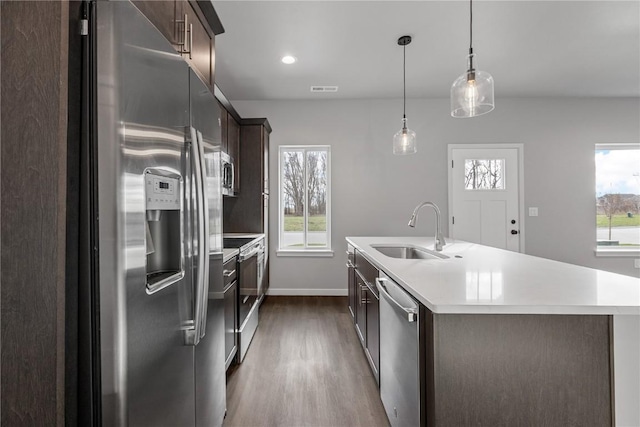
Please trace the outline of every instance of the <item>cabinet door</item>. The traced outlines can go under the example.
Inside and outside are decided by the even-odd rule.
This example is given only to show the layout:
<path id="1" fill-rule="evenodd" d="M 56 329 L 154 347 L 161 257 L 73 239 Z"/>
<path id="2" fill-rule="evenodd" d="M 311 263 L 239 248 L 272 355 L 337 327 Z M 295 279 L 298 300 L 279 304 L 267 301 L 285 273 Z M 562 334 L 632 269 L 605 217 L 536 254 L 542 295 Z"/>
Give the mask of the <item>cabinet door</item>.
<path id="1" fill-rule="evenodd" d="M 220 110 L 220 118 L 219 118 L 221 130 L 221 151 L 226 152 L 224 153 L 230 154 L 228 150 L 228 127 L 229 115 L 226 109 L 219 102 Z"/>
<path id="2" fill-rule="evenodd" d="M 380 343 L 379 334 L 379 301 L 378 297 L 371 289 L 367 287 L 366 294 L 366 315 L 367 319 L 366 326 L 366 350 L 369 360 L 371 366 L 377 381 L 379 382 Z"/>
<path id="3" fill-rule="evenodd" d="M 356 293 L 354 272 L 354 268 L 349 266 L 347 270 L 348 270 L 348 305 L 349 311 L 351 315 L 355 321 L 356 309 Z"/>
<path id="4" fill-rule="evenodd" d="M 133 0 L 134 4 L 164 36 L 168 40 L 173 44 L 176 49 L 178 48 L 176 13 L 176 1 L 137 0 Z"/>
<path id="5" fill-rule="evenodd" d="M 240 126 L 236 120 L 228 113 L 227 122 L 227 152 L 233 159 L 234 171 L 235 177 L 233 190 L 236 195 L 240 190 L 240 174 L 241 170 L 240 165 Z"/>
<path id="6" fill-rule="evenodd" d="M 353 252 L 347 251 L 348 259 L 347 258 L 348 292 L 348 306 L 351 316 L 355 319 L 357 309 L 356 308 L 356 288 L 355 271 L 353 262 Z"/>
<path id="7" fill-rule="evenodd" d="M 179 21 L 186 21 L 187 32 L 186 49 L 190 52 L 183 54 L 200 79 L 212 90 L 213 87 L 214 42 L 212 33 L 207 30 L 208 26 L 201 21 L 198 14 L 187 0 L 178 0 L 176 4 L 176 9 L 180 18 Z M 177 26 L 180 32 L 178 39 L 184 39 L 184 22 Z"/>
<path id="8" fill-rule="evenodd" d="M 367 319 L 366 315 L 367 291 L 367 286 L 357 270 L 355 270 L 356 292 L 357 303 L 356 310 L 356 330 L 359 336 L 359 338 L 364 347 L 366 348 L 366 333 Z"/>

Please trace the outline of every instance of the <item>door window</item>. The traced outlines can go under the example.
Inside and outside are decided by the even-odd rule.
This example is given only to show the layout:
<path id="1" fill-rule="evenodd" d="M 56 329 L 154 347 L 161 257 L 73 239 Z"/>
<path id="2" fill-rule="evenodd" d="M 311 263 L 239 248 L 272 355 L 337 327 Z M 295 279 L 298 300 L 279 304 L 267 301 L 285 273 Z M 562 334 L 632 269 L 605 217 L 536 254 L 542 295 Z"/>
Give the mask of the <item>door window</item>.
<path id="1" fill-rule="evenodd" d="M 505 182 L 504 169 L 505 159 L 465 159 L 465 190 L 501 190 L 505 189 Z"/>

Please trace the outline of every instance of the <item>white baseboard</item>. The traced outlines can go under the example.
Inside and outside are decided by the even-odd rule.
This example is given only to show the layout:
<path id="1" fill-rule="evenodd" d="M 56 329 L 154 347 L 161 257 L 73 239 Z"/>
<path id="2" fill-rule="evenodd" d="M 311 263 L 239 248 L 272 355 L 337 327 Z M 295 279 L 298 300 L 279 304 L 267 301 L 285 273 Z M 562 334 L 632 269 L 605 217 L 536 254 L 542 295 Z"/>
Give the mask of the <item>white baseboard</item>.
<path id="1" fill-rule="evenodd" d="M 267 294 L 277 296 L 347 296 L 347 289 L 305 289 L 273 288 L 269 288 Z"/>

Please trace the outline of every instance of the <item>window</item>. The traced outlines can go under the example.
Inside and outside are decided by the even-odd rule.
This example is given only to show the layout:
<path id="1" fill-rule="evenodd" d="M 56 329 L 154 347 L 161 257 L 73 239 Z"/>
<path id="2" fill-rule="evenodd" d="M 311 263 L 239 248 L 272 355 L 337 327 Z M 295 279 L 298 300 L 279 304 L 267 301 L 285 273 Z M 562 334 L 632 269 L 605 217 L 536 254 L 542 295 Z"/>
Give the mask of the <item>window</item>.
<path id="1" fill-rule="evenodd" d="M 325 252 L 330 251 L 330 146 L 280 146 L 279 169 L 280 173 L 279 188 L 279 245 L 280 251 L 302 251 Z"/>
<path id="2" fill-rule="evenodd" d="M 636 252 L 640 251 L 640 144 L 597 144 L 595 152 L 596 178 L 596 222 L 597 252 L 605 254 L 607 253 Z"/>

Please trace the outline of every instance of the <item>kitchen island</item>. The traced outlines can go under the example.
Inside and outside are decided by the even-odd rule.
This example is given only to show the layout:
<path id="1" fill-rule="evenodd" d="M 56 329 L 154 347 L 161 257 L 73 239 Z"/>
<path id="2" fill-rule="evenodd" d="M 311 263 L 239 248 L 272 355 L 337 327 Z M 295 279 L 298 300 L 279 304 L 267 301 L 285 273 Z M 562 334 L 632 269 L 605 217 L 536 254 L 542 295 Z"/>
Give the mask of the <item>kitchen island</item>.
<path id="1" fill-rule="evenodd" d="M 406 259 L 382 254 L 385 247 L 411 246 L 433 249 L 433 239 L 414 237 L 348 237 L 347 242 L 370 263 L 409 293 L 423 307 L 421 343 L 424 367 L 422 396 L 427 425 L 640 425 L 640 279 L 464 242 L 449 242 L 439 254 L 446 258 Z"/>

